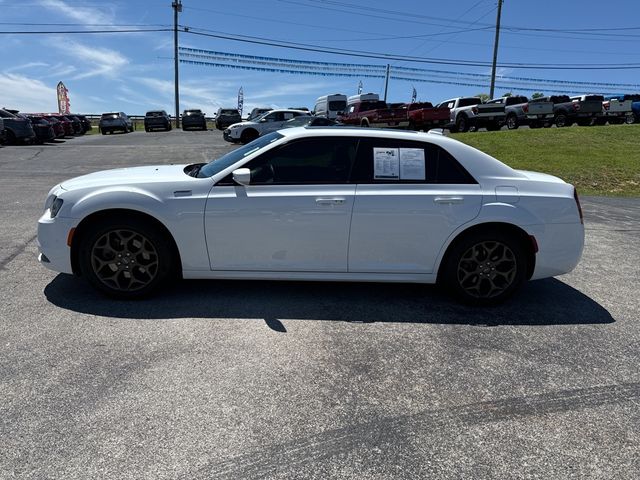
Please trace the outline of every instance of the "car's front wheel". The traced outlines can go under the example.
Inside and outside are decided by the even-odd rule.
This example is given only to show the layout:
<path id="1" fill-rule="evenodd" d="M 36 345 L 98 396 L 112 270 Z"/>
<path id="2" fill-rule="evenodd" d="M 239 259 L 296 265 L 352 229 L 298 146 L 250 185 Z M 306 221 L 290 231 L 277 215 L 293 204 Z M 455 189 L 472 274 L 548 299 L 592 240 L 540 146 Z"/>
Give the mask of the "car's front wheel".
<path id="1" fill-rule="evenodd" d="M 500 303 L 508 298 L 522 285 L 526 278 L 527 264 L 527 257 L 523 247 L 516 237 L 500 232 L 481 232 L 466 236 L 454 244 L 446 259 L 442 276 L 445 286 L 458 298 L 466 303 L 481 305 L 491 305 Z"/>
<path id="2" fill-rule="evenodd" d="M 250 142 L 254 140 L 259 137 L 259 135 L 257 131 L 253 129 L 245 129 L 241 134 L 240 139 L 241 143 L 245 144 Z"/>
<path id="3" fill-rule="evenodd" d="M 125 219 L 109 218 L 93 225 L 80 237 L 79 256 L 79 264 L 82 275 L 97 289 L 113 297 L 124 298 L 142 297 L 154 291 L 168 279 L 174 268 L 174 259 L 167 236 L 160 228 L 149 221 L 137 218 Z"/>

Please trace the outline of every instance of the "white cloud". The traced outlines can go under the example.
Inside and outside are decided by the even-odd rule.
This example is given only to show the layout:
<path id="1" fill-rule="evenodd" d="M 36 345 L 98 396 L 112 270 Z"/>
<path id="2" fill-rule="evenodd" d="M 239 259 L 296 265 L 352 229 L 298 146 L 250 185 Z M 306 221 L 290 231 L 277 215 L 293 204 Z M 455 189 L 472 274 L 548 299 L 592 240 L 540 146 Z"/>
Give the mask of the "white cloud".
<path id="1" fill-rule="evenodd" d="M 84 79 L 100 75 L 112 77 L 117 75 L 121 70 L 125 66 L 129 63 L 129 59 L 116 50 L 94 47 L 71 41 L 66 41 L 61 48 L 66 53 L 73 56 L 77 61 L 90 65 L 91 69 L 73 77 L 74 80 Z"/>
<path id="2" fill-rule="evenodd" d="M 57 99 L 55 87 L 49 86 L 38 80 L 32 79 L 22 75 L 9 73 L 0 74 L 0 89 L 3 93 L 3 107 L 14 108 L 24 112 L 44 112 L 57 111 Z"/>
<path id="3" fill-rule="evenodd" d="M 62 0 L 42 0 L 41 5 L 49 9 L 57 12 L 79 23 L 90 25 L 102 24 L 107 25 L 112 24 L 114 17 L 112 13 L 106 13 L 102 10 L 96 8 L 84 7 L 76 5 L 71 5 Z"/>
<path id="4" fill-rule="evenodd" d="M 39 67 L 47 67 L 50 65 L 49 64 L 42 62 L 30 62 L 12 67 L 11 67 L 5 70 L 5 73 L 9 73 L 21 70 L 25 70 L 34 68 Z"/>

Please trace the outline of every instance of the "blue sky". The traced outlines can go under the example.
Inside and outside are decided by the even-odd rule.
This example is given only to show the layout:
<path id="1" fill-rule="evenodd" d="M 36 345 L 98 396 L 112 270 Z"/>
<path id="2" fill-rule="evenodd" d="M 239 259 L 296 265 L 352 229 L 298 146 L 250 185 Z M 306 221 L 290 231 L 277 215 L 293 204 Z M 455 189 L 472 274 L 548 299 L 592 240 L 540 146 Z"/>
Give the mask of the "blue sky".
<path id="1" fill-rule="evenodd" d="M 483 63 L 491 61 L 497 0 L 426 1 L 422 0 L 244 0 L 240 2 L 184 0 L 179 23 L 201 33 L 215 32 L 314 45 L 323 48 L 357 50 L 383 54 L 471 61 Z M 150 32 L 146 33 L 89 34 L 2 35 L 3 54 L 0 58 L 0 105 L 25 111 L 56 111 L 55 85 L 62 80 L 69 89 L 72 111 L 86 113 L 118 110 L 141 115 L 148 109 L 163 108 L 173 114 L 173 32 Z M 615 0 L 605 3 L 594 0 L 505 0 L 499 63 L 538 64 L 584 64 L 596 66 L 640 62 L 640 3 L 636 0 Z M 243 86 L 246 112 L 256 106 L 280 107 L 303 106 L 313 107 L 316 97 L 329 93 L 355 94 L 360 79 L 366 92 L 384 93 L 384 78 L 340 77 L 259 72 L 237 69 L 181 64 L 181 108 L 202 108 L 206 113 L 236 105 L 238 88 Z M 169 0 L 0 0 L 2 31 L 31 30 L 79 30 L 125 28 L 164 28 L 174 22 Z M 489 74 L 488 66 L 432 65 L 424 63 L 357 57 L 296 50 L 181 33 L 180 46 L 219 52 L 321 62 L 332 62 L 446 70 L 449 74 L 422 73 L 422 80 L 478 84 L 482 87 L 400 80 L 390 80 L 388 99 L 394 102 L 409 101 L 414 86 L 420 100 L 436 102 L 455 96 L 489 92 L 487 78 L 463 76 L 459 73 Z M 505 67 L 498 69 L 502 76 L 564 81 L 626 83 L 630 87 L 602 86 L 600 92 L 640 91 L 638 70 L 554 70 L 547 68 L 524 69 Z M 566 90 L 579 92 L 596 91 L 596 87 L 555 84 L 539 86 L 517 80 L 502 81 L 517 88 L 496 88 L 497 95 L 509 91 L 525 94 Z M 619 29 L 582 32 L 566 32 L 579 29 Z M 521 28 L 548 29 L 540 32 Z M 16 25 L 21 24 L 62 24 L 58 25 Z"/>

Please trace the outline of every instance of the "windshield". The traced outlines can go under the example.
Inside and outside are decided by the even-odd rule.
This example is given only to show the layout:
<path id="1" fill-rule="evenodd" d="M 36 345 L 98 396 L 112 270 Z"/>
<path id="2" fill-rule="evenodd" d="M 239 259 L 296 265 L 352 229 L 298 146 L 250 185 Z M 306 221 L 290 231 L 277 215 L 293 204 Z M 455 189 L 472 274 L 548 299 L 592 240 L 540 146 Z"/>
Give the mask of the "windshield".
<path id="1" fill-rule="evenodd" d="M 186 110 L 184 114 L 185 116 L 196 115 L 200 115 L 202 114 L 201 110 Z"/>
<path id="2" fill-rule="evenodd" d="M 334 111 L 342 111 L 346 110 L 347 104 L 347 102 L 343 100 L 338 100 L 340 101 L 330 101 L 329 104 L 329 110 Z"/>
<path id="3" fill-rule="evenodd" d="M 230 152 L 225 155 L 206 164 L 199 172 L 197 176 L 200 178 L 211 177 L 237 162 L 284 137 L 277 132 L 272 132 Z"/>
<path id="4" fill-rule="evenodd" d="M 118 118 L 119 115 L 116 113 L 104 113 L 106 114 L 102 114 L 101 119 L 114 119 Z"/>

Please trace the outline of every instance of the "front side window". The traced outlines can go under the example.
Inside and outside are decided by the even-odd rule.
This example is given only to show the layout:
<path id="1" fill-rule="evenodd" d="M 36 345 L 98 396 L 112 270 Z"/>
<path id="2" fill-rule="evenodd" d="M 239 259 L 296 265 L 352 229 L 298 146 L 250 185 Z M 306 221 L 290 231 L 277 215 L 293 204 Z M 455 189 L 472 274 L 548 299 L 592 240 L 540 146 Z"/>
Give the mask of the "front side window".
<path id="1" fill-rule="evenodd" d="M 403 140 L 366 138 L 361 140 L 358 147 L 356 160 L 351 177 L 351 183 L 368 184 L 470 184 L 477 183 L 452 155 L 437 145 L 429 143 Z"/>
<path id="2" fill-rule="evenodd" d="M 356 152 L 357 139 L 345 137 L 317 137 L 292 141 L 282 146 L 269 151 L 245 165 L 251 172 L 251 184 L 294 184 L 298 185 L 311 184 L 334 184 L 347 183 Z"/>

